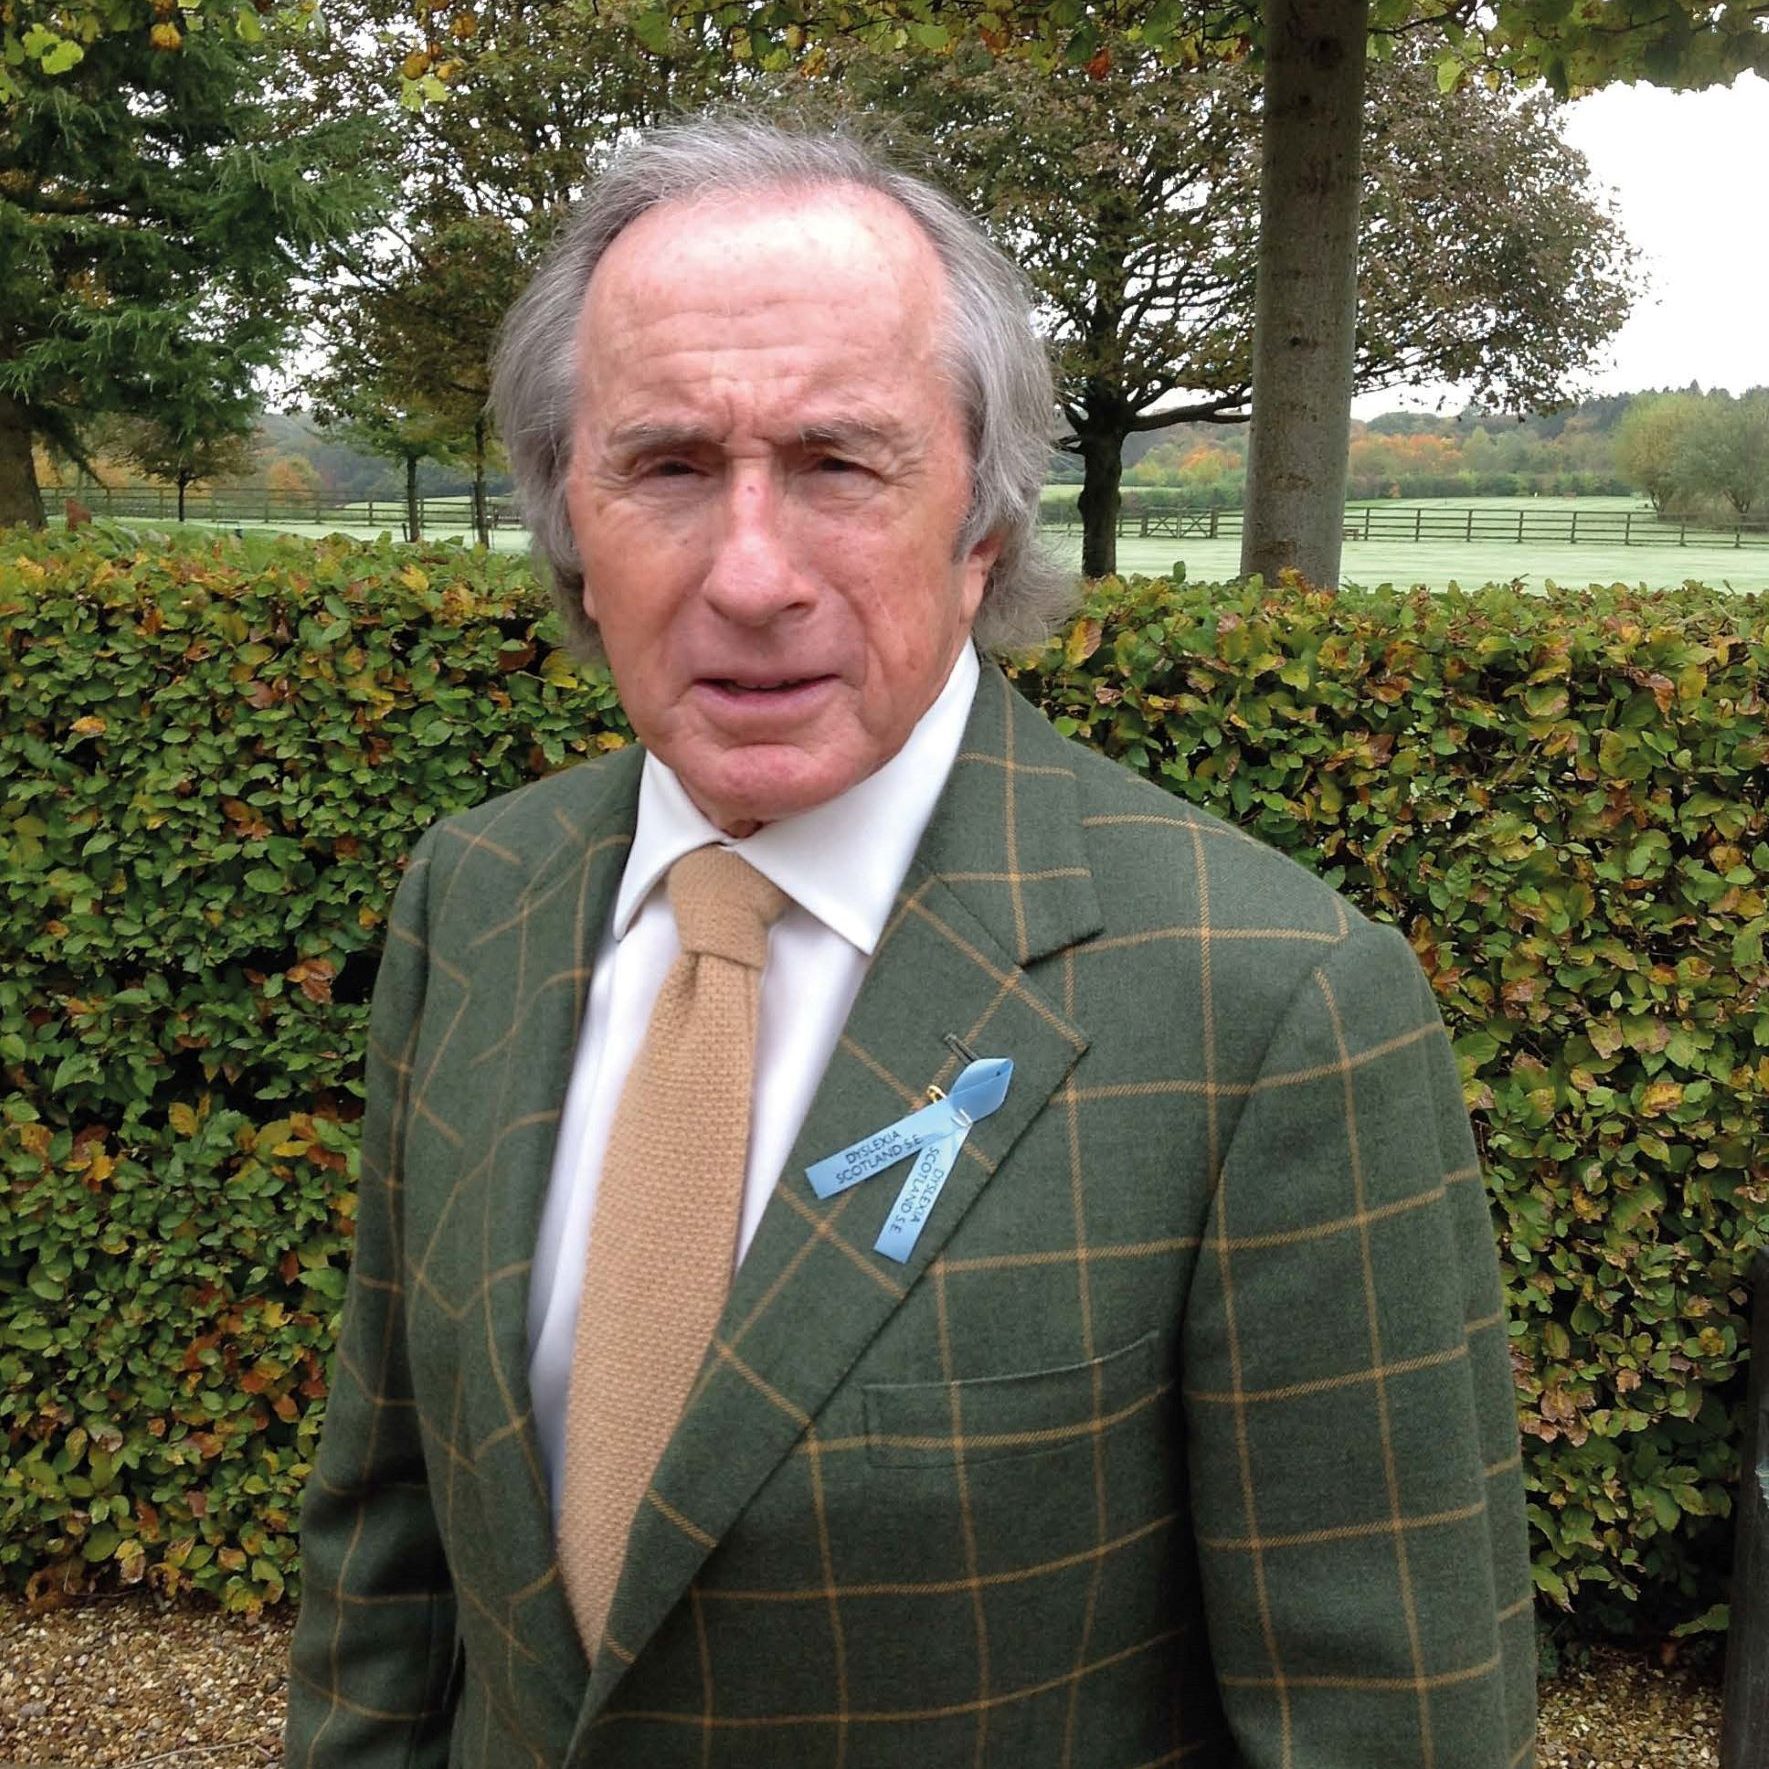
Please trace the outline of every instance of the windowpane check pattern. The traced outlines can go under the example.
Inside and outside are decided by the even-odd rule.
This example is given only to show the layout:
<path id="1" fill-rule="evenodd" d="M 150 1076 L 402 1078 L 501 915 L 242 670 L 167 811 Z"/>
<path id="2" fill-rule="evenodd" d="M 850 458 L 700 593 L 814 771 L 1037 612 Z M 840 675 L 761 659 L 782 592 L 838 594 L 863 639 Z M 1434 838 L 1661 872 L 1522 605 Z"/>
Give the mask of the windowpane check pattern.
<path id="1" fill-rule="evenodd" d="M 1060 737 L 987 667 L 960 756 L 637 1518 L 602 1637 L 586 1660 L 561 1586 L 525 1374 L 527 1273 L 589 970 L 632 835 L 639 757 L 624 751 L 439 823 L 417 846 L 396 906 L 373 1015 L 357 1249 L 323 1440 L 304 1510 L 305 1600 L 293 1650 L 289 1769 L 673 1769 L 694 1766 L 1310 1769 L 1512 1769 L 1532 1761 L 1534 1644 L 1518 1445 L 1492 1227 L 1454 1064 L 1428 985 L 1399 933 L 1371 925 L 1291 862 Z M 977 1125 L 906 1266 L 871 1251 L 900 1183 L 895 1172 L 821 1203 L 803 1168 L 917 1106 L 958 1069 L 945 1035 L 1016 1063 L 1006 1104 Z"/>

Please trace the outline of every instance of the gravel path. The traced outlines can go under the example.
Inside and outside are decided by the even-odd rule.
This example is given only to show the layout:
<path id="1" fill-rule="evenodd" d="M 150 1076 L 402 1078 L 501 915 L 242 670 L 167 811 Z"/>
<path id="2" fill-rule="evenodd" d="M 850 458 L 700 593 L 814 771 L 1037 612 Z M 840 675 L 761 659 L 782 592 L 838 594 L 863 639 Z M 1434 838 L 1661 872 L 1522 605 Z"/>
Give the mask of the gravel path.
<path id="1" fill-rule="evenodd" d="M 276 1610 L 254 1621 L 187 1603 L 165 1604 L 145 1593 L 80 1601 L 34 1617 L 14 1598 L 0 1596 L 0 1769 L 261 1769 L 280 1762 L 278 1744 L 285 1701 L 285 1662 L 292 1615 Z M 1588 1666 L 1543 1687 L 1538 1769 L 1718 1769 L 1719 1693 L 1716 1680 L 1626 1654 L 1599 1651 Z"/>

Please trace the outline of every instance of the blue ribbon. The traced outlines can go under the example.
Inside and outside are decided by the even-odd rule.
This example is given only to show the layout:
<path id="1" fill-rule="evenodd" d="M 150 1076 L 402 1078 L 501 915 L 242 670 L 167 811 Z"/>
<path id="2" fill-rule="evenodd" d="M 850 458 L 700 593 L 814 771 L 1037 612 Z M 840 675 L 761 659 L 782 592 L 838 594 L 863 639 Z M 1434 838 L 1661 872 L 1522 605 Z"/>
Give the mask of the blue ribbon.
<path id="1" fill-rule="evenodd" d="M 1014 1067 L 1010 1058 L 986 1058 L 968 1063 L 946 1096 L 807 1168 L 807 1178 L 820 1200 L 834 1196 L 912 1155 L 917 1157 L 873 1250 L 898 1262 L 906 1263 L 974 1122 L 995 1112 L 1004 1100 Z"/>

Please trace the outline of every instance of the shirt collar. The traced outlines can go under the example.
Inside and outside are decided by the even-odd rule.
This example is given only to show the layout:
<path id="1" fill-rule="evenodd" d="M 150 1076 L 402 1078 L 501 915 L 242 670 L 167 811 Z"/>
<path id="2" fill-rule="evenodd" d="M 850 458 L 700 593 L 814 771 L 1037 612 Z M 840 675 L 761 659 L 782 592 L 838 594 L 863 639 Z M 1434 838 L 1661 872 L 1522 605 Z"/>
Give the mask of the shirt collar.
<path id="1" fill-rule="evenodd" d="M 715 842 L 733 848 L 803 908 L 869 957 L 874 951 L 900 884 L 957 756 L 980 675 L 976 652 L 965 643 L 940 693 L 914 727 L 901 749 L 878 770 L 822 805 L 766 825 L 747 838 L 732 842 L 694 805 L 674 771 L 647 752 L 640 780 L 636 829 L 616 901 L 612 932 L 617 940 L 624 938 L 645 899 L 679 857 Z"/>

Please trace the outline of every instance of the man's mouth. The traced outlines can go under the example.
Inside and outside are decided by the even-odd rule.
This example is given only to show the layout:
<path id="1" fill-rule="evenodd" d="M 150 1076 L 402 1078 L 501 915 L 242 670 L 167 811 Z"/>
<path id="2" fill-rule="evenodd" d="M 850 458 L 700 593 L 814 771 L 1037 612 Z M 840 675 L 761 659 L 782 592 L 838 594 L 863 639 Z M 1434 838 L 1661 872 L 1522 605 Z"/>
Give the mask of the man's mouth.
<path id="1" fill-rule="evenodd" d="M 720 690 L 742 695 L 778 693 L 788 691 L 827 679 L 822 676 L 784 676 L 775 678 L 742 679 L 732 678 L 707 678 Z"/>
<path id="2" fill-rule="evenodd" d="M 737 676 L 702 676 L 695 683 L 694 696 L 707 716 L 735 732 L 747 733 L 755 739 L 814 718 L 825 708 L 839 681 L 835 674 L 765 674 L 758 672 Z"/>

